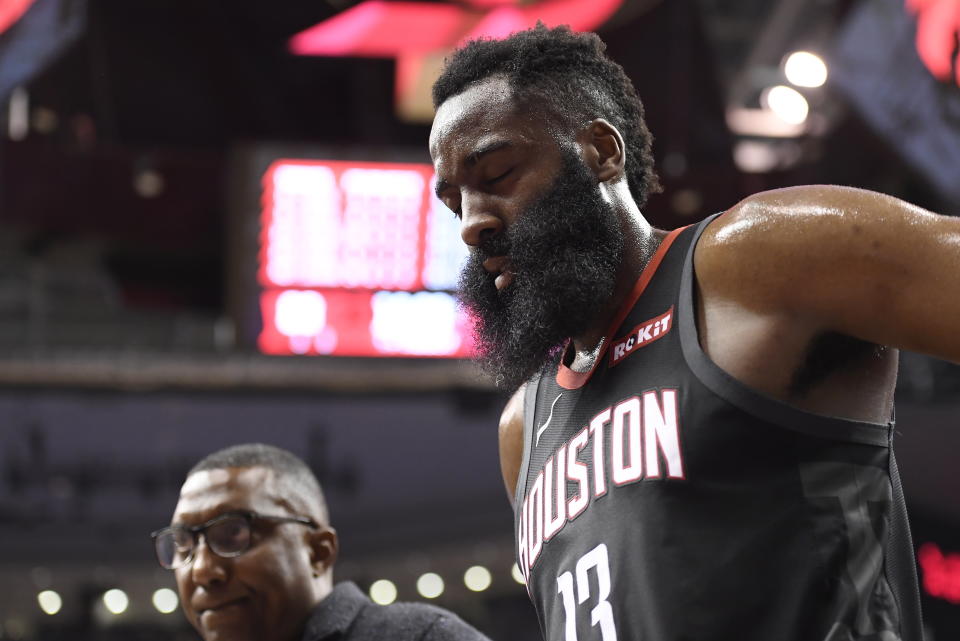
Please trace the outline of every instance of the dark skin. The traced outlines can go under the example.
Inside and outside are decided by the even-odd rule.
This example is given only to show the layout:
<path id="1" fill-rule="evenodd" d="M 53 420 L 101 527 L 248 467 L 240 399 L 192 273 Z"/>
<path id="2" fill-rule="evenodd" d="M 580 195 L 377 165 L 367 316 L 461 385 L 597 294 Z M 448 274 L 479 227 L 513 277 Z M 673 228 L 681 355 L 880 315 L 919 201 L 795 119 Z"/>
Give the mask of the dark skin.
<path id="1" fill-rule="evenodd" d="M 211 551 L 202 536 L 191 563 L 175 571 L 183 612 L 205 641 L 292 641 L 299 639 L 310 612 L 332 590 L 332 571 L 338 548 L 337 533 L 325 523 L 323 516 L 303 490 L 268 468 L 256 467 L 216 469 L 194 473 L 185 482 L 172 520 L 173 524 L 198 525 L 228 511 L 249 510 L 271 516 L 307 516 L 321 525 L 317 530 L 298 524 L 280 524 L 256 521 L 251 548 L 238 557 L 222 558 Z"/>
<path id="2" fill-rule="evenodd" d="M 734 206 L 705 230 L 694 254 L 698 325 L 702 349 L 716 364 L 747 386 L 805 411 L 883 424 L 891 415 L 899 347 L 960 363 L 960 342 L 955 333 L 960 320 L 960 219 L 933 214 L 898 199 L 869 191 L 835 186 L 802 186 L 755 194 Z M 568 134 L 551 133 L 540 118 L 518 109 L 506 80 L 495 77 L 471 87 L 439 106 L 431 133 L 430 148 L 438 178 L 438 197 L 462 218 L 462 239 L 474 247 L 486 236 L 502 233 L 557 175 L 561 161 L 559 145 L 573 146 L 598 181 L 602 194 L 618 211 L 627 241 L 614 295 L 583 334 L 571 337 L 574 350 L 571 369 L 589 371 L 600 350 L 606 329 L 665 233 L 652 228 L 643 217 L 628 188 L 624 173 L 625 147 L 620 132 L 601 117 Z M 500 460 L 505 485 L 512 502 L 522 455 L 523 387 L 508 401 L 499 426 Z M 824 337 L 835 337 L 840 344 L 864 341 L 868 348 L 830 368 L 798 391 L 796 381 Z M 508 287 L 512 278 L 506 257 L 493 257 L 483 265 L 497 277 L 497 287 Z"/>

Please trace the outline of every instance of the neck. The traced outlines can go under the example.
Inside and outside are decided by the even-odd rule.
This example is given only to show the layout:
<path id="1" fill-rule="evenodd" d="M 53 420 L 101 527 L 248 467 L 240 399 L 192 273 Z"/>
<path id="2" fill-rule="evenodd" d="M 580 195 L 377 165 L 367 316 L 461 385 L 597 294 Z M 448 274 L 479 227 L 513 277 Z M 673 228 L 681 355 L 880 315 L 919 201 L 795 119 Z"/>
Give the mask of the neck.
<path id="1" fill-rule="evenodd" d="M 326 572 L 313 579 L 313 601 L 315 605 L 327 597 L 332 592 L 333 586 L 333 578 L 331 572 Z"/>
<path id="2" fill-rule="evenodd" d="M 638 278 L 656 251 L 666 232 L 654 229 L 635 206 L 625 211 L 622 217 L 623 222 L 624 244 L 623 258 L 617 272 L 613 294 L 606 305 L 600 310 L 588 329 L 580 335 L 572 337 L 572 342 L 575 352 L 573 359 L 573 369 L 577 369 L 577 363 L 585 364 L 591 367 L 602 347 L 602 342 L 610 324 L 631 293 Z"/>

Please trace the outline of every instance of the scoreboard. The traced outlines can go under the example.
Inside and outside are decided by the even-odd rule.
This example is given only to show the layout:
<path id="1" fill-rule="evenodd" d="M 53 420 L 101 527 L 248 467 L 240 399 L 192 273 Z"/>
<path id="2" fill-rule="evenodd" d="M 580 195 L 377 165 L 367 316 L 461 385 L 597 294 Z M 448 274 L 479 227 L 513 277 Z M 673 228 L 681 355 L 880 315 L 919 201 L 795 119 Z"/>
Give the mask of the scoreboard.
<path id="1" fill-rule="evenodd" d="M 430 164 L 288 159 L 275 160 L 263 174 L 257 280 L 262 328 L 257 341 L 260 351 L 269 354 L 318 354 L 356 356 L 466 357 L 472 353 L 470 322 L 451 294 L 467 251 L 459 237 L 459 224 L 452 212 L 433 196 L 434 174 Z"/>

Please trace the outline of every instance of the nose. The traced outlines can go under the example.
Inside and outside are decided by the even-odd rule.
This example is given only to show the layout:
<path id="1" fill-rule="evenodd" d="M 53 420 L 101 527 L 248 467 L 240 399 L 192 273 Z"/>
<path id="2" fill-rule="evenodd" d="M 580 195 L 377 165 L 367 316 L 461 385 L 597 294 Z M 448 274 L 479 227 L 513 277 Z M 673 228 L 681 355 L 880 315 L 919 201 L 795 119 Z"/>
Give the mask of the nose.
<path id="1" fill-rule="evenodd" d="M 472 197 L 465 195 L 461 202 L 461 237 L 468 246 L 479 246 L 483 241 L 504 231 L 505 226 L 502 218 L 495 214 L 486 199 L 479 197 Z"/>
<path id="2" fill-rule="evenodd" d="M 197 541 L 190 567 L 191 576 L 195 584 L 208 588 L 225 583 L 227 579 L 227 573 L 226 564 L 231 561 L 219 556 L 212 551 L 207 544 L 205 536 L 200 536 Z"/>

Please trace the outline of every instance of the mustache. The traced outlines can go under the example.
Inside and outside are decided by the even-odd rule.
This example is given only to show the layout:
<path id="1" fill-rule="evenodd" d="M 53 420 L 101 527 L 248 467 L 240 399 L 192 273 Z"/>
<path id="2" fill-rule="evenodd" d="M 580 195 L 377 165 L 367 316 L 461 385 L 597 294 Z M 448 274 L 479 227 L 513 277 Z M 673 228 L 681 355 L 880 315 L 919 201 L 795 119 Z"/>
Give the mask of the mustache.
<path id="1" fill-rule="evenodd" d="M 482 240 L 480 244 L 470 248 L 470 252 L 471 256 L 477 263 L 481 263 L 489 258 L 501 256 L 509 256 L 512 248 L 512 240 L 509 232 L 493 235 Z"/>

